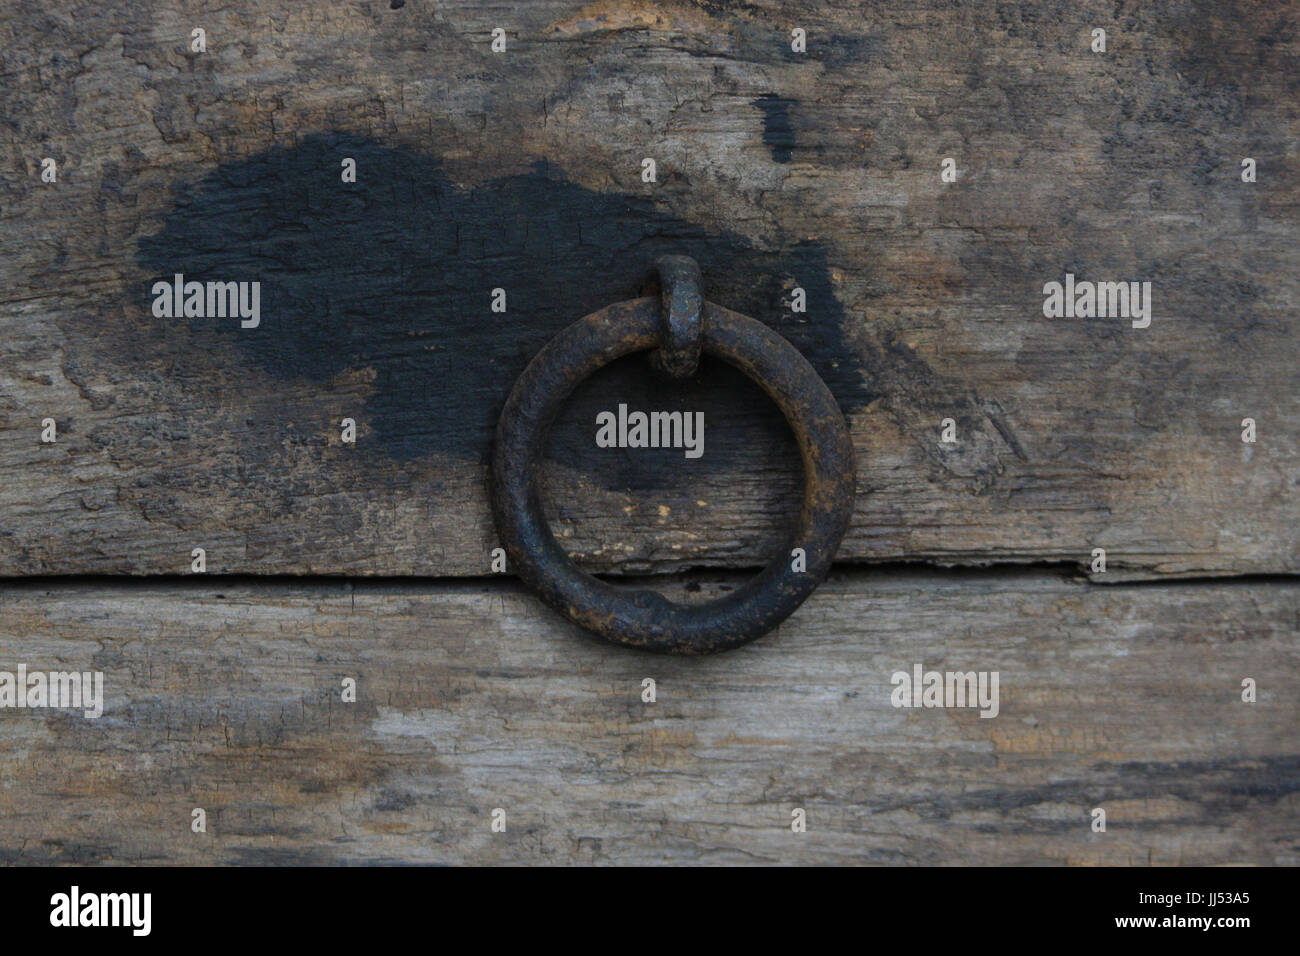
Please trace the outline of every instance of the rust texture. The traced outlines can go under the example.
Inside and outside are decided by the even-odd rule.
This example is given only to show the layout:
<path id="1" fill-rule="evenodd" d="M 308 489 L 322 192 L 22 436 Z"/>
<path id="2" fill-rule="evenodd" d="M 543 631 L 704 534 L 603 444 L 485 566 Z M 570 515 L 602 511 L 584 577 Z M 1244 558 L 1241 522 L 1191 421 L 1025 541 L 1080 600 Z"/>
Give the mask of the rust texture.
<path id="1" fill-rule="evenodd" d="M 656 263 L 661 285 L 661 299 L 663 343 L 652 355 L 652 360 L 660 370 L 675 379 L 684 379 L 696 373 L 701 352 L 702 311 L 703 305 L 701 270 L 697 262 L 688 256 L 671 255 L 662 257 Z"/>

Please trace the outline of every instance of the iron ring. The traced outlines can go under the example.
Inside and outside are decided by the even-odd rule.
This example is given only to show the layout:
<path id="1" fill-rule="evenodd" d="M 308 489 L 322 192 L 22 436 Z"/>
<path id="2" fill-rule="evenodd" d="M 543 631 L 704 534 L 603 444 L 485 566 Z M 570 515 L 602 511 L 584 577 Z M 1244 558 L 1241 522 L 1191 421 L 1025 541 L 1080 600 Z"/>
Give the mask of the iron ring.
<path id="1" fill-rule="evenodd" d="M 506 402 L 495 433 L 491 463 L 492 504 L 496 526 L 510 566 L 546 603 L 583 627 L 611 641 L 644 650 L 678 654 L 705 654 L 737 647 L 769 631 L 796 610 L 826 576 L 853 512 L 855 478 L 853 450 L 845 420 L 831 393 L 806 359 L 786 340 L 757 320 L 704 301 L 699 348 L 738 368 L 765 390 L 787 417 L 800 449 L 804 476 L 804 496 L 799 518 L 783 550 L 761 573 L 725 597 L 704 604 L 680 605 L 651 590 L 611 585 L 579 569 L 557 542 L 544 518 L 537 476 L 547 433 L 565 399 L 580 382 L 606 364 L 631 353 L 664 347 L 665 327 L 658 298 L 642 298 L 614 304 L 582 318 L 558 334 L 532 360 L 516 382 Z M 791 556 L 796 548 L 803 549 L 805 570 L 795 570 Z"/>

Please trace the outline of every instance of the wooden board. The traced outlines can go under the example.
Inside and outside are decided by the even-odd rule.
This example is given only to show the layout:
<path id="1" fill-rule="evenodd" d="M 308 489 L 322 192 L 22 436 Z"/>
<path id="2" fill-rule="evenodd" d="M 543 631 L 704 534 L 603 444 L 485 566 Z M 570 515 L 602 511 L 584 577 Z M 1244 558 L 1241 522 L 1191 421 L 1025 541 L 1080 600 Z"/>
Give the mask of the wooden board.
<path id="1" fill-rule="evenodd" d="M 673 249 L 699 258 L 711 299 L 774 324 L 813 360 L 846 410 L 859 454 L 859 498 L 844 561 L 1086 562 L 1096 546 L 1109 550 L 1109 578 L 1300 570 L 1296 488 L 1298 436 L 1297 36 L 1293 11 L 1265 2 L 958 4 L 929 0 L 868 4 L 335 2 L 161 3 L 9 4 L 0 10 L 1 176 L 0 355 L 0 574 L 181 573 L 204 546 L 210 573 L 482 575 L 495 540 L 486 508 L 484 457 L 497 408 L 530 355 L 583 312 L 645 291 L 654 256 Z M 723 369 L 676 390 L 629 362 L 580 394 L 557 431 L 547 467 L 555 529 L 590 568 L 631 572 L 762 563 L 795 505 L 797 474 L 788 437 L 759 392 Z M 594 413 L 618 404 L 706 412 L 706 453 L 699 459 L 594 449 Z M 174 275 L 262 283 L 261 324 L 153 317 L 151 284 Z M 1070 272 L 1090 281 L 1151 281 L 1153 321 L 1044 318 L 1042 286 Z M 357 444 L 340 443 L 342 418 L 358 422 Z M 358 182 L 341 182 L 341 158 L 357 159 Z M 941 420 L 958 425 L 956 445 L 938 443 Z M 1241 182 L 1241 158 L 1257 160 L 1258 182 Z M 807 30 L 807 53 L 791 52 L 791 28 Z M 1107 53 L 1090 51 L 1093 28 L 1108 30 Z M 57 420 L 57 444 L 40 443 L 44 418 Z M 1239 440 L 1244 417 L 1257 421 L 1258 443 Z M 793 288 L 807 291 L 808 313 L 791 312 Z M 489 310 L 496 287 L 508 291 L 506 314 Z M 43 158 L 58 162 L 57 182 L 41 182 Z M 206 30 L 207 52 L 189 50 L 194 27 Z M 644 158 L 656 159 L 657 182 L 641 181 Z M 944 158 L 955 159 L 957 182 L 940 181 Z M 489 48 L 494 27 L 507 33 L 505 53 Z"/>
<path id="2" fill-rule="evenodd" d="M 105 707 L 97 721 L 62 711 L 7 710 L 0 713 L 0 860 L 6 863 L 247 863 L 428 862 L 553 863 L 1295 864 L 1300 861 L 1299 592 L 1287 583 L 1156 584 L 1098 588 L 1048 575 L 838 573 L 778 632 L 747 648 L 704 660 L 655 657 L 595 643 L 508 582 L 273 585 L 255 582 L 11 585 L 0 592 L 1 666 L 104 672 Z M 891 675 L 919 663 L 927 669 L 1000 672 L 999 714 L 986 720 L 970 709 L 900 709 L 891 705 Z M 674 596 L 714 597 L 736 577 L 672 578 Z M 1258 702 L 1241 702 L 1242 678 L 1258 681 Z M 207 811 L 207 833 L 190 832 L 195 807 Z M 1107 810 L 1107 832 L 1093 833 L 1091 811 Z M 807 812 L 807 833 L 789 828 L 795 807 Z M 357 680 L 356 703 L 340 700 L 346 677 Z M 657 701 L 642 703 L 642 680 L 655 679 Z M 495 808 L 506 810 L 506 833 L 490 831 Z"/>

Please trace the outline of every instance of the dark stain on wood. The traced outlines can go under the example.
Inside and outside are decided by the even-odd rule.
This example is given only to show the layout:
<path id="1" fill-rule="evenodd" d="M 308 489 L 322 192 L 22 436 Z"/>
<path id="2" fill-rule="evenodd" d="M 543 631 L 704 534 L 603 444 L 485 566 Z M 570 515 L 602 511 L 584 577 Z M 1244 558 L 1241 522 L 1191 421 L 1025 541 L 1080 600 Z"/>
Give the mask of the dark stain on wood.
<path id="1" fill-rule="evenodd" d="M 794 101 L 772 93 L 766 93 L 753 102 L 762 111 L 764 118 L 763 142 L 770 148 L 772 158 L 775 162 L 783 164 L 790 162 L 796 143 L 795 134 L 790 115 L 790 108 L 798 104 Z"/>
<path id="2" fill-rule="evenodd" d="M 847 413 L 871 401 L 855 352 L 843 340 L 843 319 L 820 244 L 794 238 L 771 250 L 757 248 L 735 234 L 668 214 L 648 196 L 600 193 L 566 181 L 556 166 L 538 162 L 530 171 L 466 187 L 448 180 L 437 157 L 353 135 L 320 134 L 219 168 L 181 190 L 161 229 L 138 242 L 138 262 L 152 278 L 262 281 L 262 322 L 256 329 L 241 329 L 235 320 L 189 319 L 189 351 L 226 350 L 232 342 L 250 361 L 281 378 L 328 385 L 339 376 L 367 371 L 374 383 L 366 414 L 386 455 L 408 460 L 433 452 L 482 460 L 503 399 L 523 366 L 561 328 L 597 308 L 652 291 L 653 262 L 662 253 L 683 252 L 701 262 L 707 298 L 770 323 L 808 356 Z M 757 398 L 739 374 L 713 366 L 706 377 L 682 391 L 678 403 L 646 374 L 633 375 L 627 392 L 642 395 L 640 407 L 705 406 Z M 356 159 L 359 184 L 340 183 L 342 158 Z M 808 313 L 790 313 L 790 289 L 806 289 Z M 559 442 L 567 454 L 579 440 L 590 450 L 590 427 Z M 493 288 L 506 289 L 507 313 L 490 311 Z M 732 465 L 720 446 L 704 468 Z M 780 430 L 775 414 L 764 428 Z"/>
<path id="3" fill-rule="evenodd" d="M 1109 801 L 1176 797 L 1212 813 L 1237 811 L 1248 801 L 1270 806 L 1293 798 L 1300 790 L 1300 758 L 1286 754 L 1274 756 L 1173 762 L 1133 761 L 1116 764 L 1101 762 L 1089 768 L 1091 776 L 1021 789 L 1013 793 L 989 788 L 936 799 L 931 796 L 911 797 L 873 809 L 878 814 L 907 808 L 930 820 L 949 820 L 955 814 L 980 810 L 1008 810 L 1043 804 L 1103 805 Z M 1065 831 L 1078 826 L 1074 821 L 1057 821 L 1050 825 Z"/>

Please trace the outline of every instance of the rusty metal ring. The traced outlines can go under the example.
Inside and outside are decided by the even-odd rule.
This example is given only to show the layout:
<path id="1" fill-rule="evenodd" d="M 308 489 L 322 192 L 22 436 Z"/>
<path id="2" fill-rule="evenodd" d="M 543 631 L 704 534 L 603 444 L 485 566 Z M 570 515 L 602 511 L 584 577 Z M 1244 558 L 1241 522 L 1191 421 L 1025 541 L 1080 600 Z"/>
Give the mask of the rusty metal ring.
<path id="1" fill-rule="evenodd" d="M 645 298 L 616 303 L 583 318 L 563 330 L 537 354 L 517 380 L 504 407 L 495 435 L 491 465 L 492 501 L 496 525 L 512 569 L 550 605 L 571 620 L 613 642 L 651 651 L 682 654 L 704 654 L 737 647 L 762 635 L 786 619 L 826 576 L 851 517 L 855 478 L 853 451 L 843 415 L 827 387 L 797 349 L 762 323 L 705 301 L 699 338 L 702 351 L 737 367 L 764 389 L 786 415 L 801 452 L 804 476 L 804 498 L 798 521 L 782 552 L 756 577 L 721 599 L 694 605 L 676 604 L 653 591 L 609 584 L 579 569 L 556 541 L 545 521 L 537 479 L 547 433 L 565 399 L 580 382 L 608 363 L 628 354 L 664 346 L 664 323 L 659 299 Z M 791 554 L 802 548 L 806 569 L 794 570 Z"/>

